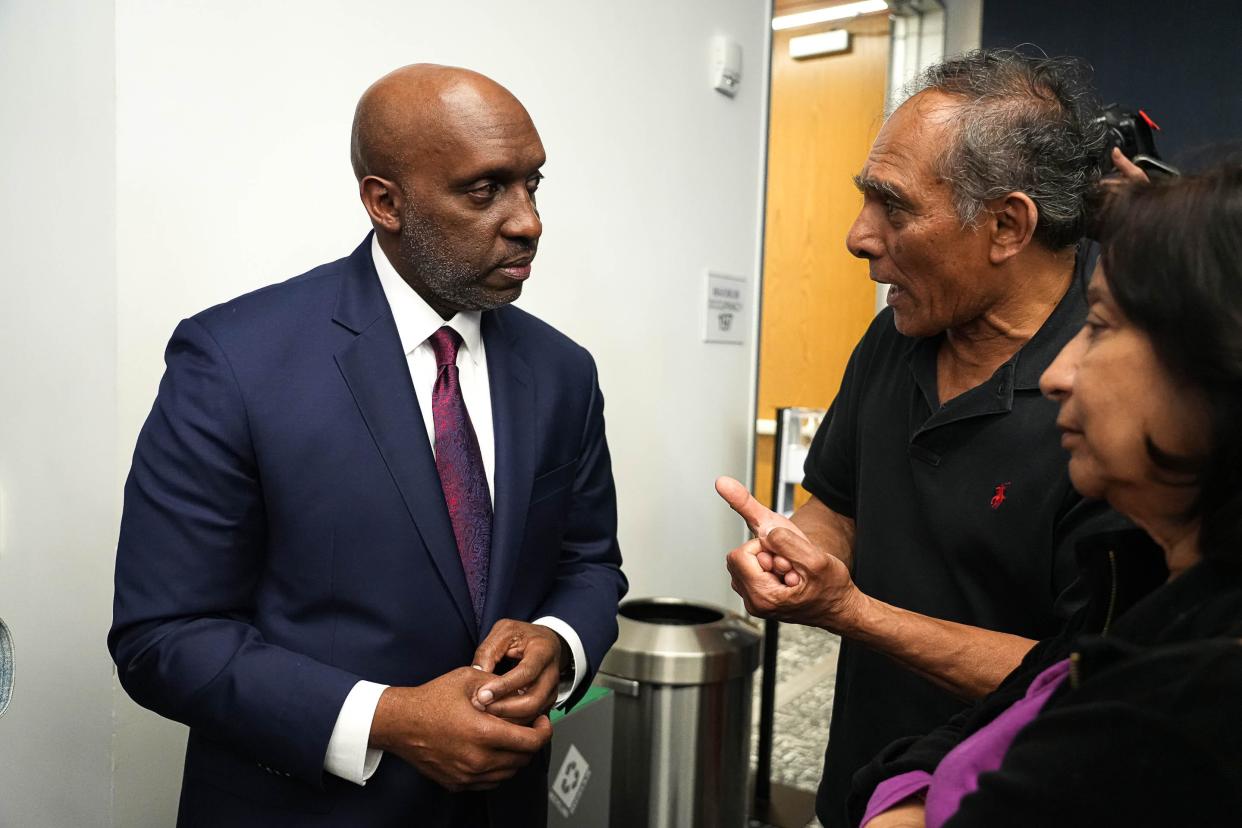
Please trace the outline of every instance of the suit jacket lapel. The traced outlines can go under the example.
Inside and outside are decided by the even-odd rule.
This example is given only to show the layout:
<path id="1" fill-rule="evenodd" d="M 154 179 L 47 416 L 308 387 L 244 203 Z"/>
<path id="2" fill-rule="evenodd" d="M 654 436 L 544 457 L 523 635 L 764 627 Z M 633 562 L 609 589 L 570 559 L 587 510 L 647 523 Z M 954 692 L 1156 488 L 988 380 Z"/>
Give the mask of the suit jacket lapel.
<path id="1" fill-rule="evenodd" d="M 370 236 L 350 258 L 350 267 L 341 284 L 334 320 L 358 335 L 335 354 L 336 362 L 349 388 L 447 590 L 471 634 L 477 639 L 478 630 L 464 573 L 441 490 L 440 481 L 399 337 L 372 262 Z"/>
<path id="2" fill-rule="evenodd" d="M 488 631 L 497 620 L 505 616 L 509 594 L 524 535 L 535 464 L 534 384 L 529 366 L 519 352 L 516 341 L 505 327 L 503 310 L 483 313 L 482 324 L 492 405 L 495 452 L 493 531 L 487 594 L 483 614 L 483 632 Z"/>

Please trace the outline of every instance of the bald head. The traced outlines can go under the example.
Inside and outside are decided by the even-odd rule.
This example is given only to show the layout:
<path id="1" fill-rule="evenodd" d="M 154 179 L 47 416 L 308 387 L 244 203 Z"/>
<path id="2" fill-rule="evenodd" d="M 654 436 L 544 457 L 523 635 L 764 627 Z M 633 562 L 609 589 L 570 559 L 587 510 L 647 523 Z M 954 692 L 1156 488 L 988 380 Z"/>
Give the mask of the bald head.
<path id="1" fill-rule="evenodd" d="M 366 90 L 358 102 L 352 127 L 351 160 L 355 175 L 359 180 L 370 175 L 399 181 L 413 164 L 431 160 L 425 157 L 451 152 L 458 136 L 468 129 L 486 129 L 497 124 L 523 122 L 533 128 L 525 108 L 507 89 L 484 75 L 463 68 L 426 64 L 414 64 L 397 69 L 381 78 Z"/>
<path id="2" fill-rule="evenodd" d="M 526 110 L 508 90 L 478 73 L 458 68 L 419 64 L 401 68 L 375 82 L 359 100 L 353 125 L 351 153 L 361 200 L 375 230 L 375 239 L 399 274 L 445 320 L 457 312 L 495 308 L 519 297 L 543 228 L 535 202 L 546 158 L 541 140 Z"/>

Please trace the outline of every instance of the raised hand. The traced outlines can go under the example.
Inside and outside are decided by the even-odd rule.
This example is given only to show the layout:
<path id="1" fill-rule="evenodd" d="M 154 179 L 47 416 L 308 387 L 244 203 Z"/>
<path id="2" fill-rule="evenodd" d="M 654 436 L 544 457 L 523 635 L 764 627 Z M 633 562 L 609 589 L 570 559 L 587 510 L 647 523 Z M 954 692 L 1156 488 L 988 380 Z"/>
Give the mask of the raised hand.
<path id="1" fill-rule="evenodd" d="M 856 587 L 844 562 L 832 555 L 817 549 L 802 533 L 776 526 L 760 538 L 749 541 L 728 554 L 727 561 L 733 588 L 742 598 L 747 609 L 752 615 L 820 627 L 839 633 L 851 632 L 867 599 Z M 791 567 L 783 580 L 777 580 L 758 560 L 763 551 Z"/>
<path id="2" fill-rule="evenodd" d="M 1145 184 L 1150 183 L 1150 179 L 1146 172 L 1126 157 L 1119 147 L 1113 147 L 1111 151 L 1111 159 L 1117 173 L 1101 178 L 1101 184 L 1108 186 L 1123 186 L 1135 184 Z"/>
<path id="3" fill-rule="evenodd" d="M 759 503 L 742 483 L 730 477 L 722 476 L 716 480 L 715 487 L 718 494 L 746 523 L 752 533 L 758 538 L 764 538 L 775 528 L 787 529 L 806 540 L 805 535 L 790 519 L 771 510 Z M 797 586 L 799 576 L 790 566 L 788 561 L 778 556 L 774 556 L 766 549 L 761 548 L 755 558 L 763 570 L 773 575 L 776 580 L 788 586 Z"/>

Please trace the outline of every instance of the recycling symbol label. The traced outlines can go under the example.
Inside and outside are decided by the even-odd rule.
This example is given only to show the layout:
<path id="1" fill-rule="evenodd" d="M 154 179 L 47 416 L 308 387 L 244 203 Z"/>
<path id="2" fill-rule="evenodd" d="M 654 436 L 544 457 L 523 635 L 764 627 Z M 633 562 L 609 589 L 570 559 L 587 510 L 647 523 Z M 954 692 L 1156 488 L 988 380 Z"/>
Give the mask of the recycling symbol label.
<path id="1" fill-rule="evenodd" d="M 577 748 L 571 744 L 552 783 L 548 797 L 563 817 L 567 818 L 574 812 L 580 801 L 583 792 L 590 777 L 590 766 Z"/>

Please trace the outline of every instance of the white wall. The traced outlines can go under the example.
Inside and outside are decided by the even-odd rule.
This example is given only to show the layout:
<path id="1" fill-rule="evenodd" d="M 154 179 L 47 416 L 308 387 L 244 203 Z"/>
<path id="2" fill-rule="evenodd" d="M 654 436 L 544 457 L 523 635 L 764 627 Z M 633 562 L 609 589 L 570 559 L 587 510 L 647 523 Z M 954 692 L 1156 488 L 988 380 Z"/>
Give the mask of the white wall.
<path id="1" fill-rule="evenodd" d="M 0 553 L 0 612 L 15 634 L 16 677 L 12 705 L 0 722 L 0 826 L 87 826 L 107 824 L 110 806 L 112 672 L 105 646 L 118 509 L 116 419 L 115 128 L 113 98 L 113 11 L 111 2 L 76 3 L 59 0 L 12 0 L 0 4 L 0 277 Z"/>
<path id="2" fill-rule="evenodd" d="M 945 8 L 945 36 L 944 51 L 945 55 L 954 55 L 980 47 L 981 40 L 983 5 L 984 0 L 943 0 Z"/>
<path id="3" fill-rule="evenodd" d="M 105 648 L 120 490 L 134 440 L 156 390 L 165 340 L 181 316 L 348 253 L 368 230 L 347 162 L 348 127 L 356 97 L 378 75 L 410 61 L 437 61 L 479 68 L 509 86 L 530 109 L 550 156 L 541 201 L 546 236 L 522 305 L 583 342 L 599 360 L 621 508 L 621 542 L 634 594 L 667 594 L 730 602 L 722 555 L 741 533 L 710 487 L 715 474 L 746 475 L 755 345 L 704 345 L 699 338 L 704 273 L 709 267 L 756 280 L 761 207 L 769 10 L 766 0 L 476 0 L 472 2 L 243 2 L 10 0 L 0 4 L 0 81 L 4 104 L 0 246 L 4 274 L 0 332 L 6 382 L 0 417 L 0 611 L 16 632 L 19 687 L 0 730 L 0 825 L 168 825 L 173 820 L 185 731 L 134 706 L 114 684 Z M 720 32 L 743 45 L 745 77 L 737 99 L 725 99 L 708 84 L 709 41 Z"/>
<path id="4" fill-rule="evenodd" d="M 703 272 L 710 266 L 754 278 L 758 233 L 768 10 L 763 0 L 587 1 L 344 4 L 304 1 L 293 16 L 284 5 L 241 1 L 194 4 L 119 0 L 117 9 L 118 234 L 121 442 L 132 441 L 159 378 L 161 347 L 180 316 L 350 252 L 368 228 L 347 161 L 349 123 L 358 94 L 377 76 L 405 62 L 428 61 L 470 65 L 506 83 L 528 107 L 548 149 L 547 178 L 540 193 L 545 233 L 534 275 L 521 304 L 585 344 L 599 360 L 622 513 L 621 540 L 635 594 L 670 593 L 724 602 L 730 596 L 721 558 L 738 536 L 710 486 L 715 473 L 745 474 L 752 346 L 704 345 L 700 340 Z M 734 101 L 713 92 L 708 82 L 709 37 L 720 31 L 743 43 L 746 78 Z"/>

